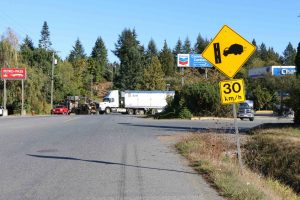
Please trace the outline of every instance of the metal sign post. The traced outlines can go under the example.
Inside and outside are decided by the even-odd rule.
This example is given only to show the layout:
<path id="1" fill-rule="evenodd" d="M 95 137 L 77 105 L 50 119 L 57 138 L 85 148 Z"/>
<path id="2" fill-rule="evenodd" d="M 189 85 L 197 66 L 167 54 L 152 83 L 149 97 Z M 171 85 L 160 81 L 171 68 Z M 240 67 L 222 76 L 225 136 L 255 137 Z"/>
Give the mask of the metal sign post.
<path id="1" fill-rule="evenodd" d="M 2 80 L 4 81 L 4 90 L 3 94 L 4 94 L 3 100 L 3 104 L 4 110 L 6 110 L 7 98 L 6 85 L 6 79 Z"/>
<path id="2" fill-rule="evenodd" d="M 24 79 L 20 80 L 22 81 L 22 87 L 21 102 L 21 114 L 22 116 L 26 114 L 25 110 L 24 109 Z"/>
<path id="3" fill-rule="evenodd" d="M 234 103 L 232 104 L 233 110 L 234 122 L 235 132 L 236 138 L 237 150 L 238 162 L 239 160 L 240 173 L 243 174 L 243 167 L 242 158 L 240 146 L 240 140 L 238 127 L 237 122 L 237 116 L 236 107 L 236 103 Z"/>
<path id="4" fill-rule="evenodd" d="M 181 81 L 181 85 L 183 88 L 184 84 L 184 68 L 181 68 L 181 72 L 182 76 Z"/>

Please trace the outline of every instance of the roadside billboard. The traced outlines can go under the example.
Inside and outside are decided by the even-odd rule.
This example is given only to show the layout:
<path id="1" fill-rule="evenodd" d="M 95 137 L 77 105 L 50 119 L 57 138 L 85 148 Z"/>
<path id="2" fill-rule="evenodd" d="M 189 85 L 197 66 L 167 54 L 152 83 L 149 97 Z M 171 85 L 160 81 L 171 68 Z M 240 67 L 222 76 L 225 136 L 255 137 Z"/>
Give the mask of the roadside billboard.
<path id="1" fill-rule="evenodd" d="M 209 62 L 204 58 L 203 58 L 201 54 L 178 54 L 177 57 L 177 66 L 180 67 L 184 67 L 201 68 L 212 68 L 212 64 Z"/>
<path id="2" fill-rule="evenodd" d="M 19 80 L 26 79 L 26 68 L 1 68 L 1 79 L 10 80 Z"/>

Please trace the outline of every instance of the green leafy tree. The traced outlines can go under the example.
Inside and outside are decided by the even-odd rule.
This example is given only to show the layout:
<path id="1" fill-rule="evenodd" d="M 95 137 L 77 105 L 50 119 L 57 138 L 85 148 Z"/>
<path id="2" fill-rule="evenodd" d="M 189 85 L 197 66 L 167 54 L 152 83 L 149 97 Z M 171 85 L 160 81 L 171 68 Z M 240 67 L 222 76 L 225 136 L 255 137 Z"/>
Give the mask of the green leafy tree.
<path id="1" fill-rule="evenodd" d="M 44 21 L 43 26 L 41 32 L 41 39 L 39 41 L 39 48 L 46 49 L 46 50 L 50 50 L 52 44 L 50 40 L 50 33 L 48 25 L 46 21 Z"/>
<path id="2" fill-rule="evenodd" d="M 79 37 L 75 42 L 75 46 L 73 46 L 73 50 L 71 50 L 70 55 L 69 53 L 68 59 L 70 62 L 74 62 L 75 60 L 84 59 L 86 58 L 86 55 L 84 51 L 84 48 L 79 39 Z"/>
<path id="3" fill-rule="evenodd" d="M 174 62 L 174 58 L 171 50 L 168 46 L 166 41 L 165 39 L 163 48 L 159 54 L 159 60 L 161 64 L 162 69 L 165 75 L 166 76 L 170 76 L 174 75 L 175 69 Z"/>
<path id="4" fill-rule="evenodd" d="M 158 57 L 154 56 L 153 56 L 151 60 L 150 66 L 144 69 L 144 89 L 149 90 L 163 90 L 166 88 L 166 84 L 164 80 L 164 73 L 161 67 Z"/>
<path id="5" fill-rule="evenodd" d="M 295 62 L 296 52 L 297 54 L 296 49 L 295 50 L 290 42 L 289 42 L 288 46 L 286 48 L 283 53 L 283 65 L 289 66 L 291 65 L 295 65 Z"/>
<path id="6" fill-rule="evenodd" d="M 125 29 L 121 34 L 115 46 L 114 54 L 119 58 L 120 64 L 119 73 L 114 84 L 117 88 L 122 89 L 140 89 L 142 85 L 143 80 L 143 48 L 139 44 L 135 30 L 131 31 L 130 29 Z"/>

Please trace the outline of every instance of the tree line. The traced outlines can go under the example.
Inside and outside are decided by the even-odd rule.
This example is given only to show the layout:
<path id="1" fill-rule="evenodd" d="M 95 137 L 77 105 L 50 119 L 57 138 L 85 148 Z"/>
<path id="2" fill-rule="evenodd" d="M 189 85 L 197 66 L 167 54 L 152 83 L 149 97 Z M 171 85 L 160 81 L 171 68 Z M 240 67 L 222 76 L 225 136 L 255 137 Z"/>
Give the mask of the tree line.
<path id="1" fill-rule="evenodd" d="M 218 103 L 218 92 L 211 90 L 212 85 L 218 91 L 217 82 L 226 78 L 216 69 L 209 69 L 208 78 L 204 78 L 204 69 L 185 69 L 183 74 L 177 69 L 177 54 L 184 53 L 194 53 L 201 54 L 211 39 L 204 38 L 199 34 L 194 45 L 187 36 L 183 42 L 180 38 L 172 49 L 165 39 L 162 49 L 158 50 L 155 41 L 151 39 L 146 47 L 140 43 L 135 29 L 125 28 L 119 36 L 112 51 L 120 61 L 112 63 L 107 58 L 108 51 L 103 40 L 99 35 L 91 52 L 88 56 L 79 38 L 77 38 L 68 56 L 64 59 L 59 57 L 57 52 L 52 47 L 52 43 L 50 39 L 50 32 L 47 22 L 43 22 L 40 39 L 37 48 L 28 35 L 20 44 L 12 29 L 8 29 L 3 35 L 0 42 L 0 63 L 2 67 L 26 67 L 28 75 L 25 85 L 25 107 L 28 112 L 33 110 L 38 113 L 48 113 L 50 109 L 50 91 L 52 55 L 59 61 L 55 67 L 54 86 L 54 103 L 62 102 L 67 96 L 90 96 L 91 84 L 97 84 L 103 82 L 112 81 L 114 88 L 123 90 L 127 89 L 136 90 L 164 90 L 169 89 L 178 91 L 179 98 L 177 103 L 178 113 L 189 110 L 190 114 L 198 115 L 205 114 L 203 110 L 212 115 L 226 112 L 226 106 L 215 108 Z M 253 38 L 252 44 L 256 46 L 257 50 L 244 66 L 236 77 L 245 79 L 247 87 L 247 97 L 255 100 L 256 109 L 270 109 L 271 105 L 278 102 L 277 90 L 290 90 L 290 85 L 295 83 L 296 78 L 287 77 L 278 78 L 270 77 L 259 79 L 248 79 L 248 70 L 254 67 L 277 65 L 296 65 L 299 69 L 299 65 L 295 64 L 295 59 L 299 57 L 299 45 L 297 50 L 289 43 L 281 56 L 272 47 L 268 47 L 263 43 L 258 45 Z M 20 108 L 21 89 L 19 81 L 8 81 L 7 85 L 8 91 L 7 105 L 17 113 Z M 0 82 L 0 100 L 3 101 L 3 82 Z M 182 78 L 184 79 L 184 87 L 181 83 Z M 197 104 L 201 105 L 203 109 L 198 108 Z"/>

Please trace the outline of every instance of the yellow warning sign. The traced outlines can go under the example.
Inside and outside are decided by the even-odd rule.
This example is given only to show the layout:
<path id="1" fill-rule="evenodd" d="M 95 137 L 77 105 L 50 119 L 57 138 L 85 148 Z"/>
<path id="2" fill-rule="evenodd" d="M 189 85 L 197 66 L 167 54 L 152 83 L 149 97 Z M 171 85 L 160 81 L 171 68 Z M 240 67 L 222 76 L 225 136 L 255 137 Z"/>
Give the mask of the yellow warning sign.
<path id="1" fill-rule="evenodd" d="M 220 87 L 220 91 L 221 103 L 223 104 L 227 104 L 243 102 L 246 100 L 245 97 L 244 83 L 243 79 L 233 79 L 231 80 L 222 81 L 219 83 Z"/>
<path id="2" fill-rule="evenodd" d="M 235 75 L 255 51 L 256 47 L 249 42 L 237 33 L 232 29 L 225 24 L 222 28 L 212 41 L 206 48 L 201 55 L 206 59 L 227 76 L 232 79 Z"/>

